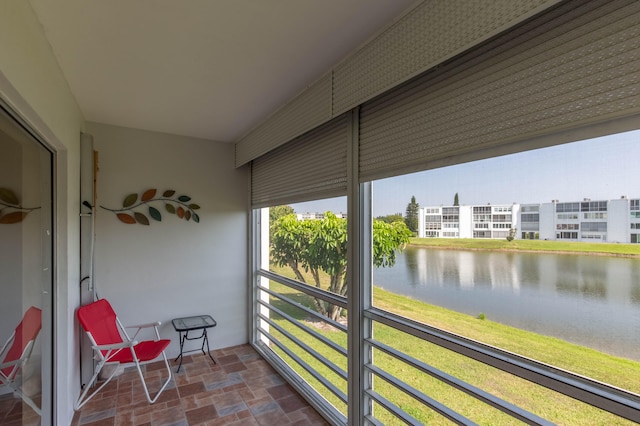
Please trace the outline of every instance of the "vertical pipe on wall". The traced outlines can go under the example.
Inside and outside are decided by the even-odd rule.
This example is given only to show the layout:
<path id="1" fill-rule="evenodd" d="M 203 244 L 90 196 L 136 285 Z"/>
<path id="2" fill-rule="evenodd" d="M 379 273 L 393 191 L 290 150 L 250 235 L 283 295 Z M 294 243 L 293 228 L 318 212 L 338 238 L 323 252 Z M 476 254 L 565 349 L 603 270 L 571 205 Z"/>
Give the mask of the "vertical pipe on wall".
<path id="1" fill-rule="evenodd" d="M 82 133 L 80 147 L 80 258 L 80 304 L 84 305 L 93 302 L 96 298 L 96 294 L 94 274 L 95 217 L 95 185 L 95 161 L 93 136 L 87 133 Z M 80 349 L 81 386 L 85 387 L 92 376 L 94 364 L 91 344 L 81 330 Z"/>

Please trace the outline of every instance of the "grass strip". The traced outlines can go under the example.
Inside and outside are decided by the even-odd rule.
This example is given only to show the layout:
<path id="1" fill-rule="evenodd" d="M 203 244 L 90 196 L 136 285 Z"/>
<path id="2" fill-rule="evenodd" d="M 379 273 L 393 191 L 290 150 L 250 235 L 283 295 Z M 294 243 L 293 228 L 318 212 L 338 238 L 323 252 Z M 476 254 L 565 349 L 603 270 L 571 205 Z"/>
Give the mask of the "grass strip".
<path id="1" fill-rule="evenodd" d="M 461 238 L 410 238 L 410 246 L 444 249 L 471 250 L 510 251 L 539 252 L 573 254 L 582 254 L 629 257 L 640 257 L 640 244 L 597 243 L 538 240 L 514 240 L 509 242 L 505 239 L 483 239 Z"/>

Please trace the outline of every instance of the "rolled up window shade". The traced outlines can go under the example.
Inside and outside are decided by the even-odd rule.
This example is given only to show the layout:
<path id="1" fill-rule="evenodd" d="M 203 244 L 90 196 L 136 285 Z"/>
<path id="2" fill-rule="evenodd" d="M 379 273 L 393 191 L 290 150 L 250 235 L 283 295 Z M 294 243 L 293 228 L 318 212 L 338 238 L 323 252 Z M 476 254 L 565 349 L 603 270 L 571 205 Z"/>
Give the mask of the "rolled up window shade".
<path id="1" fill-rule="evenodd" d="M 362 105 L 360 112 L 360 127 L 359 178 L 361 182 L 437 167 L 448 161 L 454 163 L 456 158 L 479 159 L 496 147 L 508 147 L 512 144 L 579 127 L 640 114 L 640 2 L 621 0 L 596 0 L 592 1 L 568 1 L 412 80 Z M 520 144 L 518 150 L 529 149 Z"/>
<path id="2" fill-rule="evenodd" d="M 348 130 L 346 114 L 343 114 L 311 131 L 253 160 L 251 164 L 252 176 L 252 208 L 258 208 L 346 195 L 347 181 L 347 140 Z"/>

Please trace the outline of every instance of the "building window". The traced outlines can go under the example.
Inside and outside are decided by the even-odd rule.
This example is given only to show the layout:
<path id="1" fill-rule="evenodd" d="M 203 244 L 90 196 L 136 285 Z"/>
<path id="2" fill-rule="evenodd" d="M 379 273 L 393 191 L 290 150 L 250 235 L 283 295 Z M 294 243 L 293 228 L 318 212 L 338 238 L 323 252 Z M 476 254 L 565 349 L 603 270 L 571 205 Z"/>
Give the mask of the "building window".
<path id="1" fill-rule="evenodd" d="M 580 211 L 585 212 L 600 212 L 607 211 L 607 201 L 587 201 L 581 203 L 581 207 Z"/>
<path id="2" fill-rule="evenodd" d="M 585 213 L 583 214 L 583 218 L 588 220 L 599 219 L 607 219 L 607 213 L 605 212 L 595 212 L 593 213 Z"/>
<path id="3" fill-rule="evenodd" d="M 556 227 L 557 230 L 579 230 L 579 224 L 575 224 L 569 223 L 570 224 L 564 223 L 562 224 L 557 224 Z"/>
<path id="4" fill-rule="evenodd" d="M 476 214 L 474 213 L 473 217 L 473 221 L 476 222 L 490 222 L 491 220 L 491 215 L 489 214 Z"/>
<path id="5" fill-rule="evenodd" d="M 580 210 L 580 203 L 576 202 L 571 202 L 567 203 L 557 203 L 556 206 L 556 212 L 558 213 L 573 212 L 579 212 Z"/>
<path id="6" fill-rule="evenodd" d="M 492 236 L 491 231 L 474 231 L 473 234 L 473 238 L 481 238 L 479 239 L 486 238 L 492 238 Z"/>
<path id="7" fill-rule="evenodd" d="M 539 221 L 539 214 L 537 213 L 527 213 L 521 215 L 521 221 L 523 222 L 527 222 L 538 223 Z"/>
<path id="8" fill-rule="evenodd" d="M 577 213 L 575 214 L 558 214 L 557 216 L 558 220 L 578 220 L 579 216 Z"/>
<path id="9" fill-rule="evenodd" d="M 512 212 L 512 207 L 510 206 L 508 207 L 494 207 L 493 212 L 496 213 L 508 213 Z"/>
<path id="10" fill-rule="evenodd" d="M 481 214 L 490 214 L 491 212 L 491 206 L 474 206 L 473 209 L 473 213 L 474 215 Z"/>
<path id="11" fill-rule="evenodd" d="M 607 232 L 607 223 L 605 222 L 582 222 L 581 225 L 580 229 L 584 232 Z"/>
<path id="12" fill-rule="evenodd" d="M 560 232 L 556 234 L 558 240 L 559 239 L 564 239 L 577 240 L 578 238 L 578 233 L 576 232 Z"/>

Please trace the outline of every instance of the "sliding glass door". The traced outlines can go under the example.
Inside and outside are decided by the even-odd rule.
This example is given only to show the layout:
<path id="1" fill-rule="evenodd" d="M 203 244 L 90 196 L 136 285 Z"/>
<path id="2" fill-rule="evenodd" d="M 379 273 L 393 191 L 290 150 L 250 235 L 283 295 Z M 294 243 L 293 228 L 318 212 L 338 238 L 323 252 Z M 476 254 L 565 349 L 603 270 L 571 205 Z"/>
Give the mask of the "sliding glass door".
<path id="1" fill-rule="evenodd" d="M 50 424 L 52 407 L 52 241 L 52 153 L 4 110 L 0 108 L 0 349 L 0 424 L 21 424 L 25 425 Z"/>

